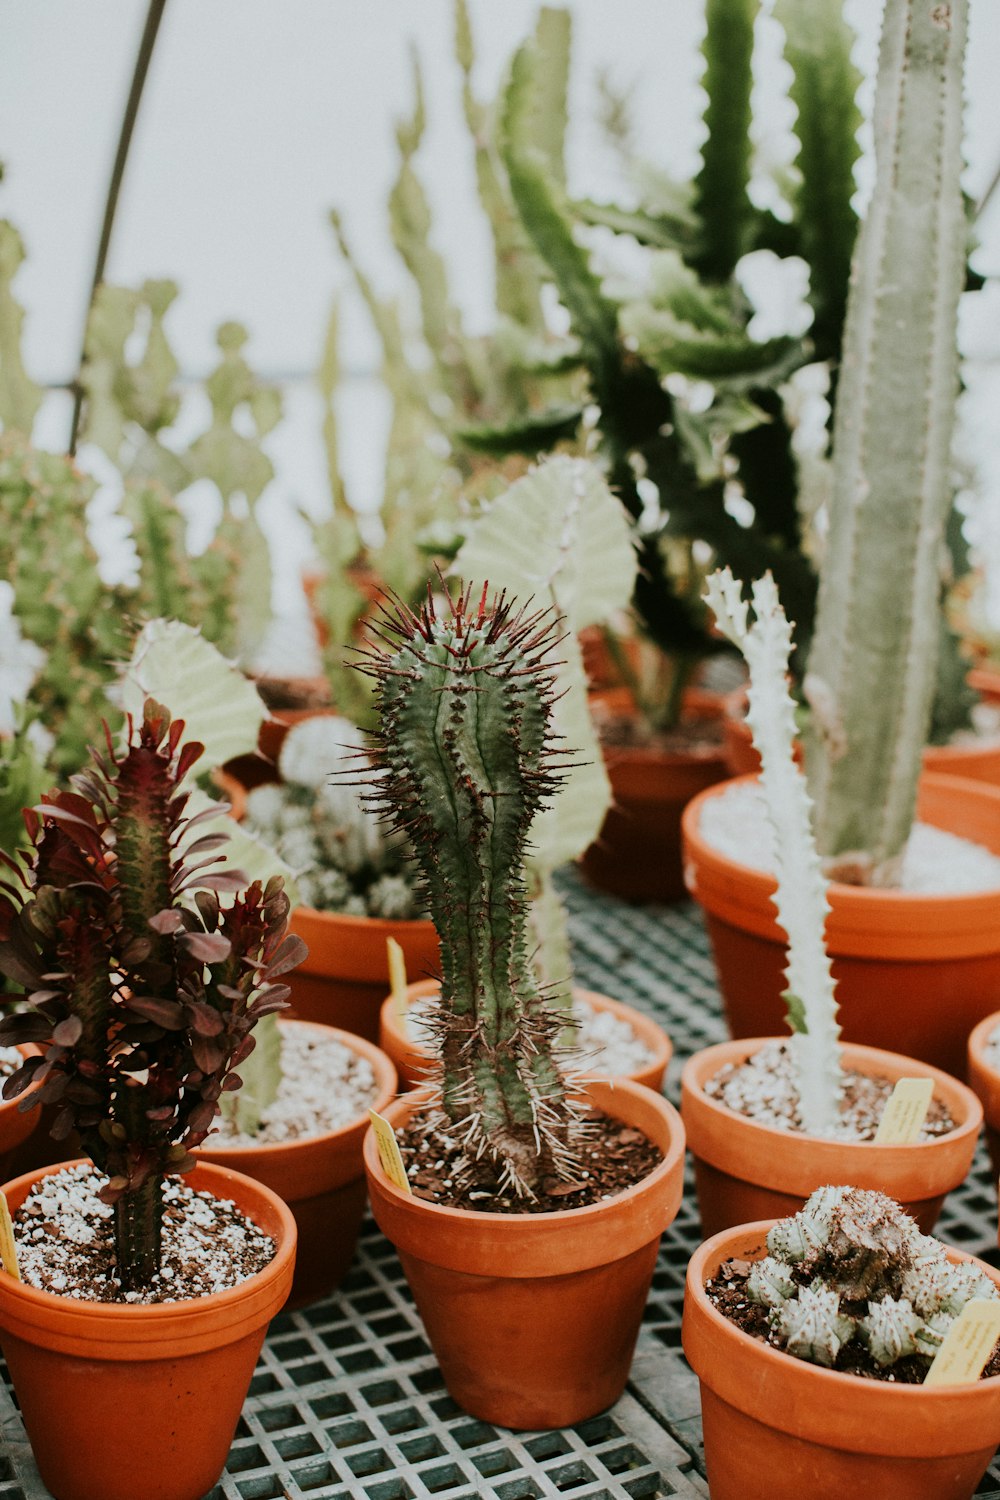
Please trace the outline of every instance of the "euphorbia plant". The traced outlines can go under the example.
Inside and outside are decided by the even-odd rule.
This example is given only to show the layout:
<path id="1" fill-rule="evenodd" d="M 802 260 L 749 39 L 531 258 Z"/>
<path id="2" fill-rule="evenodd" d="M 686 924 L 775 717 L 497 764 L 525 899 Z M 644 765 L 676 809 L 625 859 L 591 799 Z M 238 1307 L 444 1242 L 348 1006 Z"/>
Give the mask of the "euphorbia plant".
<path id="1" fill-rule="evenodd" d="M 28 1058 L 3 1088 L 8 1099 L 37 1084 L 26 1104 L 59 1103 L 53 1134 L 62 1139 L 75 1129 L 94 1164 L 108 1179 L 100 1196 L 113 1206 L 118 1276 L 125 1290 L 147 1286 L 159 1268 L 164 1180 L 195 1165 L 190 1151 L 209 1134 L 223 1092 L 240 1087 L 235 1068 L 252 1051 L 254 1022 L 285 1004 L 288 987 L 272 982 L 299 960 L 302 940 L 284 937 L 289 904 L 280 879 L 247 885 L 243 876 L 218 868 L 226 836 L 197 827 L 216 812 L 189 814 L 185 778 L 203 751 L 200 743 L 183 741 L 184 724 L 147 699 L 140 723 L 130 721 L 126 747 L 116 752 L 111 739 L 69 790 L 52 794 L 25 814 L 31 846 L 26 873 L 0 887 L 0 971 L 25 990 L 25 1009 L 0 1022 L 0 1041 L 44 1041 L 43 1055 Z"/>
<path id="2" fill-rule="evenodd" d="M 440 936 L 442 997 L 433 1024 L 441 1071 L 441 1101 L 446 1117 L 458 1127 L 471 1171 L 481 1158 L 494 1168 L 501 1187 L 530 1196 L 547 1177 L 565 1175 L 572 1161 L 574 1115 L 555 1049 L 563 1018 L 547 1005 L 531 965 L 524 863 L 532 820 L 560 783 L 565 750 L 555 743 L 550 724 L 554 670 L 546 661 L 558 639 L 552 612 L 517 609 L 501 595 L 491 600 L 485 587 L 476 601 L 466 588 L 440 617 L 431 596 L 417 614 L 400 605 L 379 615 L 379 632 L 389 649 L 370 651 L 360 666 L 375 679 L 380 722 L 375 751 L 375 797 L 390 824 L 408 834 L 423 879 L 425 903 Z"/>

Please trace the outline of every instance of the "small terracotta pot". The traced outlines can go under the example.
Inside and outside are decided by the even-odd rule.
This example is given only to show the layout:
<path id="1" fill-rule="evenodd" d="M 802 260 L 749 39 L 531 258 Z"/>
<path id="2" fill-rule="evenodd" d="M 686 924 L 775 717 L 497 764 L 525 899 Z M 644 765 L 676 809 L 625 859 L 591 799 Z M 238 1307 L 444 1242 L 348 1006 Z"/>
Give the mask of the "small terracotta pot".
<path id="1" fill-rule="evenodd" d="M 424 1201 L 393 1186 L 383 1174 L 372 1132 L 365 1139 L 365 1160 L 375 1220 L 397 1249 L 450 1395 L 461 1407 L 482 1420 L 516 1429 L 547 1429 L 573 1425 L 611 1406 L 624 1389 L 663 1230 L 673 1221 L 681 1199 L 684 1139 L 680 1118 L 663 1097 L 633 1083 L 594 1080 L 587 1085 L 586 1098 L 602 1111 L 648 1135 L 664 1152 L 664 1160 L 641 1182 L 611 1199 L 575 1210 L 517 1215 L 468 1212 Z M 397 1130 L 427 1101 L 424 1094 L 409 1094 L 390 1107 L 386 1115 Z"/>
<path id="2" fill-rule="evenodd" d="M 12 1162 L 17 1154 L 30 1150 L 30 1142 L 40 1122 L 41 1110 L 38 1105 L 28 1111 L 19 1108 L 27 1096 L 23 1094 L 14 1099 L 8 1100 L 0 1099 L 0 1180 L 5 1180 Z M 41 1048 L 34 1044 L 24 1044 L 17 1049 L 25 1058 L 41 1054 Z"/>
<path id="3" fill-rule="evenodd" d="M 765 1344 L 731 1324 L 710 1301 L 703 1288 L 728 1258 L 755 1259 L 766 1253 L 765 1239 L 773 1220 L 738 1227 L 711 1238 L 697 1249 L 688 1265 L 682 1331 L 684 1354 L 700 1379 L 707 1479 L 712 1500 L 840 1500 L 853 1495 L 888 1500 L 970 1500 L 1000 1440 L 1000 1376 L 961 1386 L 932 1388 L 870 1380 L 816 1366 Z M 971 1260 L 999 1286 L 999 1272 L 960 1251 L 948 1250 L 953 1262 Z"/>
<path id="4" fill-rule="evenodd" d="M 225 763 L 221 775 L 237 782 L 245 792 L 277 780 L 276 764 L 288 730 L 296 724 L 314 717 L 333 716 L 337 711 L 331 707 L 311 707 L 296 709 L 274 709 L 262 723 L 258 735 L 257 751 L 235 757 Z M 325 688 L 325 680 L 319 679 Z"/>
<path id="5" fill-rule="evenodd" d="M 991 704 L 1000 705 L 1000 669 L 988 667 L 978 667 L 971 670 L 967 676 L 968 685 L 979 693 L 983 701 Z"/>
<path id="6" fill-rule="evenodd" d="M 657 1023 L 637 1010 L 596 992 L 574 986 L 573 997 L 587 1004 L 596 1012 L 611 1012 L 627 1023 L 653 1054 L 647 1066 L 625 1075 L 619 1075 L 659 1092 L 673 1051 L 669 1036 Z M 394 998 L 391 994 L 384 1001 L 380 1012 L 379 1045 L 394 1064 L 402 1089 L 415 1089 L 426 1082 L 428 1068 L 433 1062 L 431 1051 L 410 1038 Z M 407 1007 L 416 1000 L 436 994 L 440 988 L 438 980 L 426 980 L 407 986 Z"/>
<path id="7" fill-rule="evenodd" d="M 195 1153 L 198 1158 L 246 1174 L 276 1193 L 291 1209 L 299 1235 L 295 1271 L 288 1307 L 297 1307 L 326 1296 L 339 1285 L 353 1260 L 367 1196 L 361 1146 L 369 1123 L 367 1110 L 338 1129 L 298 1140 L 255 1146 L 227 1146 L 211 1138 Z M 396 1072 L 390 1060 L 374 1045 L 351 1033 L 313 1025 L 310 1029 L 320 1031 L 370 1062 L 378 1091 L 371 1107 L 381 1113 L 397 1092 Z M 301 1026 L 305 1023 L 281 1020 L 281 1027 Z"/>
<path id="8" fill-rule="evenodd" d="M 964 1073 L 967 1035 L 975 1023 L 1000 1006 L 1000 889 L 973 894 L 925 895 L 831 883 L 826 931 L 844 1039 L 914 1057 L 962 1077 Z M 686 808 L 683 820 L 686 877 L 691 894 L 704 908 L 730 1032 L 737 1037 L 776 1035 L 785 1030 L 784 977 L 786 947 L 771 897 L 776 888 L 774 877 L 735 862 L 706 844 L 698 827 L 705 801 L 725 789 L 720 787 L 703 793 Z M 925 773 L 920 780 L 918 815 L 924 821 L 980 843 L 1000 854 L 1000 790 L 977 782 Z"/>
<path id="9" fill-rule="evenodd" d="M 436 969 L 439 962 L 438 938 L 430 919 L 395 921 L 325 912 L 301 906 L 290 914 L 289 931 L 303 938 L 309 949 L 306 959 L 286 977 L 291 989 L 290 1016 L 333 1025 L 373 1041 L 377 1039 L 380 1007 L 390 984 L 386 944 L 390 936 L 401 945 L 408 974 L 425 974 Z"/>
<path id="10" fill-rule="evenodd" d="M 87 1303 L 28 1287 L 0 1273 L 0 1339 L 42 1480 L 59 1500 L 200 1500 L 215 1484 L 223 1469 L 269 1320 L 282 1308 L 292 1283 L 296 1233 L 291 1213 L 280 1200 L 257 1182 L 219 1167 L 201 1163 L 184 1179 L 193 1189 L 231 1200 L 277 1243 L 276 1257 L 263 1270 L 230 1290 L 185 1302 L 149 1306 Z M 5 1188 L 12 1212 L 18 1208 L 36 1181 L 54 1170 L 47 1168 L 16 1179 Z"/>
<path id="11" fill-rule="evenodd" d="M 703 1233 L 706 1237 L 733 1226 L 764 1218 L 780 1218 L 796 1212 L 815 1189 L 830 1182 L 883 1191 L 901 1203 L 927 1234 L 933 1230 L 946 1194 L 962 1183 L 970 1170 L 983 1113 L 973 1092 L 948 1074 L 896 1054 L 848 1044 L 842 1049 L 845 1068 L 895 1081 L 902 1077 L 932 1077 L 936 1098 L 946 1105 L 957 1125 L 953 1131 L 934 1140 L 903 1146 L 885 1146 L 867 1142 L 835 1141 L 769 1127 L 734 1112 L 705 1094 L 702 1086 L 727 1064 L 739 1065 L 774 1037 L 726 1042 L 700 1051 L 689 1059 L 682 1074 L 682 1117 L 693 1158 Z"/>
<path id="12" fill-rule="evenodd" d="M 691 797 L 729 775 L 720 736 L 718 745 L 707 744 L 684 751 L 671 751 L 656 745 L 605 745 L 603 751 L 613 797 L 599 836 L 582 857 L 581 868 L 588 881 L 599 889 L 631 901 L 678 902 L 686 897 L 681 856 L 680 816 Z M 684 697 L 684 719 L 719 725 L 724 716 L 724 697 L 691 689 Z M 632 700 L 626 690 L 611 690 L 599 696 L 613 712 L 626 711 Z"/>
<path id="13" fill-rule="evenodd" d="M 967 1063 L 969 1085 L 981 1101 L 985 1120 L 985 1135 L 993 1164 L 994 1178 L 1000 1177 L 1000 1070 L 988 1064 L 984 1058 L 984 1048 L 992 1032 L 1000 1027 L 1000 1010 L 986 1017 L 974 1028 L 969 1037 Z"/>

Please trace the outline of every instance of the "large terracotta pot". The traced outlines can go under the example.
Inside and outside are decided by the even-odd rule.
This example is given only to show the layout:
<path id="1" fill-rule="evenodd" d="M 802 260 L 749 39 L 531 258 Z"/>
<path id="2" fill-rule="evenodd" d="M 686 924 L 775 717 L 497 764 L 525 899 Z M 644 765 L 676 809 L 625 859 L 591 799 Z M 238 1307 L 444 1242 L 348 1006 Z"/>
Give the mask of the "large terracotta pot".
<path id="1" fill-rule="evenodd" d="M 365 1140 L 365 1159 L 374 1214 L 381 1229 L 395 1245 L 450 1394 L 461 1407 L 482 1420 L 521 1430 L 571 1426 L 610 1406 L 624 1389 L 663 1230 L 673 1221 L 681 1199 L 684 1139 L 680 1118 L 663 1097 L 635 1083 L 596 1081 L 588 1083 L 585 1097 L 609 1115 L 642 1131 L 662 1149 L 665 1158 L 644 1180 L 611 1199 L 579 1209 L 514 1216 L 464 1211 L 421 1200 L 392 1185 L 383 1173 L 372 1133 Z M 390 1107 L 387 1116 L 397 1130 L 424 1101 L 422 1094 L 409 1094 Z"/>
<path id="2" fill-rule="evenodd" d="M 325 912 L 301 906 L 290 914 L 289 931 L 303 938 L 309 949 L 307 957 L 286 977 L 291 989 L 290 1016 L 337 1026 L 373 1041 L 377 1038 L 381 1005 L 390 984 L 386 943 L 391 936 L 402 946 L 407 974 L 433 973 L 439 962 L 438 938 L 430 919 L 395 921 Z"/>
<path id="3" fill-rule="evenodd" d="M 269 1321 L 283 1306 L 292 1283 L 296 1233 L 290 1210 L 261 1184 L 219 1167 L 201 1163 L 185 1179 L 194 1189 L 232 1200 L 277 1243 L 277 1255 L 265 1269 L 228 1291 L 184 1302 L 149 1306 L 88 1303 L 31 1288 L 0 1273 L 0 1340 L 43 1483 L 62 1500 L 201 1500 L 221 1475 Z M 18 1208 L 37 1179 L 54 1171 L 49 1167 L 16 1179 L 5 1188 L 12 1211 Z"/>
<path id="4" fill-rule="evenodd" d="M 349 1123 L 320 1135 L 286 1142 L 248 1146 L 228 1146 L 210 1137 L 195 1153 L 198 1158 L 238 1171 L 261 1182 L 290 1207 L 299 1233 L 295 1272 L 288 1307 L 297 1307 L 326 1296 L 339 1285 L 353 1260 L 367 1196 L 362 1155 L 362 1142 L 369 1123 L 367 1109 Z M 373 1070 L 378 1091 L 371 1107 L 380 1113 L 396 1094 L 396 1072 L 390 1060 L 375 1046 L 356 1035 L 336 1028 L 311 1026 L 368 1060 Z M 282 1028 L 305 1024 L 282 1019 Z"/>
<path id="5" fill-rule="evenodd" d="M 693 796 L 729 775 L 720 733 L 726 699 L 718 695 L 692 690 L 685 695 L 685 718 L 720 727 L 719 743 L 672 751 L 656 745 L 605 745 L 603 754 L 614 797 L 596 841 L 586 850 L 580 865 L 587 880 L 599 889 L 631 901 L 677 902 L 685 898 L 681 851 L 681 813 Z M 625 711 L 631 699 L 626 690 L 612 690 L 599 696 L 612 712 Z"/>
<path id="6" fill-rule="evenodd" d="M 842 1500 L 853 1495 L 887 1500 L 970 1500 L 1000 1440 L 1000 1376 L 961 1386 L 930 1388 L 869 1380 L 819 1367 L 768 1346 L 731 1324 L 711 1302 L 703 1289 L 725 1260 L 760 1258 L 772 1220 L 731 1229 L 708 1240 L 692 1255 L 687 1274 L 682 1332 L 684 1353 L 700 1380 L 707 1479 L 712 1500 Z M 1000 1286 L 1000 1273 L 979 1261 L 973 1262 Z M 958 1251 L 948 1250 L 953 1262 L 974 1259 Z"/>
<path id="7" fill-rule="evenodd" d="M 1000 1006 L 1000 889 L 973 894 L 920 895 L 832 883 L 828 891 L 832 909 L 825 927 L 845 1039 L 917 1058 L 961 1077 L 965 1071 L 966 1037 L 974 1024 Z M 699 834 L 699 820 L 707 799 L 721 791 L 722 787 L 708 790 L 688 805 L 683 820 L 686 877 L 691 894 L 704 908 L 730 1031 L 736 1037 L 775 1035 L 785 1030 L 785 944 L 771 897 L 777 885 L 772 876 L 737 863 L 710 847 Z M 917 815 L 924 821 L 980 843 L 1000 854 L 1000 790 L 975 782 L 925 773 L 921 780 Z"/>
<path id="8" fill-rule="evenodd" d="M 650 1062 L 642 1068 L 622 1076 L 660 1092 L 673 1049 L 667 1033 L 653 1020 L 637 1010 L 596 992 L 574 987 L 574 998 L 587 1004 L 596 1012 L 610 1012 L 627 1023 L 652 1054 Z M 380 1014 L 379 1045 L 393 1062 L 402 1089 L 418 1088 L 426 1081 L 427 1071 L 433 1060 L 431 1052 L 409 1036 L 394 996 L 389 995 L 383 1003 Z M 407 986 L 406 1004 L 436 994 L 440 988 L 438 980 L 426 980 Z"/>
<path id="9" fill-rule="evenodd" d="M 983 1019 L 973 1030 L 968 1039 L 967 1069 L 969 1085 L 981 1101 L 985 1120 L 985 1134 L 993 1165 L 994 1177 L 1000 1176 L 1000 1069 L 985 1061 L 984 1048 L 991 1034 L 1000 1027 L 1000 1010 Z"/>
<path id="10" fill-rule="evenodd" d="M 732 1111 L 704 1093 L 704 1084 L 728 1064 L 739 1065 L 773 1037 L 723 1043 L 700 1051 L 689 1059 L 683 1071 L 681 1108 L 687 1140 L 692 1153 L 703 1233 L 706 1237 L 736 1225 L 764 1218 L 780 1218 L 796 1212 L 815 1189 L 830 1182 L 883 1191 L 895 1199 L 930 1233 L 937 1220 L 945 1195 L 963 1182 L 970 1168 L 982 1120 L 982 1110 L 973 1092 L 948 1074 L 896 1054 L 848 1044 L 843 1049 L 844 1067 L 895 1081 L 903 1077 L 932 1077 L 935 1097 L 948 1107 L 957 1129 L 930 1141 L 894 1146 L 830 1140 L 769 1127 Z"/>

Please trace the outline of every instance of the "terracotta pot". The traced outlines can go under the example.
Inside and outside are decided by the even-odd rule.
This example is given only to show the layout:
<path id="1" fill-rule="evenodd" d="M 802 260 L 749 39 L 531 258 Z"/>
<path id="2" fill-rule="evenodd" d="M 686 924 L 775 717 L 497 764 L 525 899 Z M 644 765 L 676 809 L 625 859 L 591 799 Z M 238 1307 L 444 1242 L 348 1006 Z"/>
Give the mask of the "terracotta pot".
<path id="1" fill-rule="evenodd" d="M 585 1096 L 612 1117 L 639 1129 L 660 1146 L 665 1158 L 642 1182 L 601 1203 L 566 1211 L 516 1215 L 468 1212 L 426 1202 L 391 1185 L 382 1172 L 373 1134 L 365 1138 L 365 1161 L 375 1219 L 397 1249 L 448 1389 L 457 1403 L 479 1419 L 516 1429 L 547 1429 L 573 1425 L 611 1405 L 624 1389 L 663 1230 L 673 1221 L 681 1199 L 684 1141 L 681 1119 L 663 1097 L 633 1083 L 592 1080 Z M 422 1094 L 410 1094 L 391 1106 L 386 1115 L 397 1130 L 426 1099 Z"/>
<path id="2" fill-rule="evenodd" d="M 0 1339 L 42 1480 L 59 1500 L 200 1500 L 214 1486 L 224 1467 L 268 1323 L 284 1304 L 292 1282 L 296 1231 L 286 1205 L 257 1182 L 219 1167 L 201 1163 L 184 1179 L 195 1189 L 233 1200 L 278 1246 L 274 1260 L 265 1269 L 228 1291 L 184 1302 L 149 1306 L 88 1303 L 31 1288 L 0 1273 Z M 18 1178 L 5 1187 L 12 1211 L 19 1206 L 37 1179 L 52 1172 L 50 1168 Z"/>
<path id="3" fill-rule="evenodd" d="M 921 895 L 835 884 L 829 887 L 831 910 L 826 927 L 844 1039 L 897 1052 L 963 1076 L 967 1037 L 974 1024 L 1000 1006 L 1000 889 L 973 894 Z M 691 894 L 704 908 L 730 1031 L 736 1038 L 781 1034 L 785 1028 L 785 945 L 771 897 L 776 885 L 772 876 L 736 863 L 708 846 L 698 832 L 702 808 L 721 788 L 712 788 L 693 801 L 685 811 L 683 822 L 686 876 Z M 925 774 L 921 780 L 918 811 L 921 820 L 977 842 L 1000 854 L 1000 790 L 976 782 Z"/>
<path id="4" fill-rule="evenodd" d="M 252 1177 L 278 1195 L 291 1209 L 299 1235 L 295 1271 L 288 1307 L 297 1307 L 326 1296 L 340 1284 L 353 1259 L 367 1199 L 361 1146 L 369 1123 L 367 1109 L 346 1125 L 320 1135 L 286 1142 L 248 1147 L 224 1145 L 210 1138 L 196 1153 L 197 1157 Z M 381 1112 L 397 1093 L 396 1071 L 389 1059 L 378 1048 L 354 1034 L 332 1028 L 312 1026 L 370 1062 L 378 1091 L 371 1107 Z M 281 1021 L 281 1027 L 302 1026 L 303 1022 Z"/>
<path id="5" fill-rule="evenodd" d="M 981 1101 L 985 1120 L 985 1135 L 993 1164 L 994 1178 L 1000 1176 L 1000 1069 L 990 1065 L 984 1059 L 984 1048 L 989 1037 L 1000 1025 L 1000 1010 L 983 1019 L 973 1030 L 968 1039 L 967 1069 L 969 1085 Z"/>
<path id="6" fill-rule="evenodd" d="M 673 1049 L 667 1033 L 654 1021 L 637 1010 L 596 992 L 574 986 L 574 997 L 587 1004 L 596 1012 L 611 1012 L 628 1024 L 653 1055 L 651 1061 L 644 1067 L 628 1074 L 615 1076 L 624 1077 L 660 1092 Z M 380 1012 L 379 1045 L 395 1065 L 402 1090 L 418 1088 L 425 1082 L 432 1055 L 428 1049 L 411 1039 L 402 1020 L 394 997 L 390 995 L 384 1001 Z M 437 993 L 440 983 L 436 980 L 426 980 L 407 986 L 407 1004 Z"/>
<path id="7" fill-rule="evenodd" d="M 707 1479 L 712 1500 L 841 1500 L 850 1496 L 870 1496 L 879 1500 L 970 1500 L 1000 1440 L 1000 1376 L 963 1386 L 930 1388 L 876 1381 L 824 1369 L 766 1345 L 731 1324 L 711 1303 L 703 1288 L 728 1258 L 756 1259 L 765 1253 L 765 1238 L 773 1220 L 727 1230 L 699 1246 L 688 1265 L 682 1331 L 684 1354 L 700 1379 Z M 979 1260 L 974 1263 L 1000 1286 L 1000 1274 Z M 948 1250 L 953 1262 L 974 1259 L 958 1251 Z"/>
<path id="8" fill-rule="evenodd" d="M 238 783 L 245 792 L 277 780 L 276 764 L 286 735 L 291 727 L 309 718 L 335 715 L 336 710 L 329 707 L 308 707 L 296 709 L 276 709 L 271 711 L 270 717 L 264 720 L 259 731 L 257 751 L 236 757 L 226 762 L 221 774 Z"/>
<path id="9" fill-rule="evenodd" d="M 40 1122 L 41 1110 L 38 1105 L 28 1111 L 19 1108 L 26 1096 L 22 1095 L 9 1101 L 0 1098 L 0 1181 L 5 1180 L 18 1153 L 30 1151 L 33 1137 Z M 24 1058 L 40 1054 L 41 1048 L 34 1044 L 23 1044 L 17 1048 Z"/>
<path id="10" fill-rule="evenodd" d="M 982 699 L 989 704 L 1000 705 L 1000 669 L 993 667 L 978 667 L 971 670 L 967 675 L 967 679 L 969 686 L 979 693 Z"/>
<path id="11" fill-rule="evenodd" d="M 843 1049 L 844 1067 L 897 1080 L 902 1077 L 932 1077 L 936 1098 L 947 1105 L 957 1129 L 932 1141 L 903 1146 L 883 1146 L 868 1142 L 835 1141 L 769 1127 L 730 1110 L 703 1092 L 703 1085 L 727 1064 L 740 1064 L 773 1037 L 722 1043 L 694 1054 L 682 1073 L 682 1112 L 687 1140 L 692 1153 L 703 1233 L 706 1237 L 733 1226 L 764 1218 L 781 1218 L 797 1211 L 815 1189 L 830 1182 L 883 1191 L 900 1202 L 928 1234 L 934 1229 L 946 1193 L 962 1183 L 970 1170 L 983 1113 L 973 1092 L 948 1074 L 896 1054 L 848 1044 Z"/>
<path id="12" fill-rule="evenodd" d="M 580 865 L 587 880 L 596 887 L 630 901 L 678 902 L 685 897 L 680 834 L 681 813 L 693 796 L 729 775 L 720 738 L 716 745 L 708 743 L 685 750 L 669 750 L 657 745 L 604 745 L 604 756 L 614 798 L 598 838 L 584 854 Z M 724 697 L 691 689 L 684 697 L 685 719 L 719 726 L 724 715 Z M 632 701 L 625 689 L 597 695 L 614 711 Z"/>
<path id="13" fill-rule="evenodd" d="M 310 949 L 307 958 L 286 977 L 291 988 L 290 1015 L 295 1018 L 334 1025 L 375 1042 L 377 1038 L 380 1008 L 390 983 L 386 944 L 390 936 L 401 944 L 408 974 L 427 974 L 439 965 L 438 937 L 430 919 L 394 921 L 319 911 L 308 907 L 299 907 L 290 914 L 289 931 L 302 937 Z"/>

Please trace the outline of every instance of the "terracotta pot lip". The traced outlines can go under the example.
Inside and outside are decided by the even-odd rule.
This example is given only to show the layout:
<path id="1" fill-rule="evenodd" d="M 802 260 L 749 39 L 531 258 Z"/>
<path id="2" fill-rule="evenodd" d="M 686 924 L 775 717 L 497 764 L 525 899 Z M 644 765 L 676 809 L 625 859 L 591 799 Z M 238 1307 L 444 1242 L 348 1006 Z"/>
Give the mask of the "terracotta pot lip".
<path id="1" fill-rule="evenodd" d="M 969 1057 L 975 1061 L 979 1068 L 1000 1082 L 1000 1069 L 986 1062 L 983 1055 L 986 1040 L 992 1032 L 1000 1027 L 1000 1009 L 983 1018 L 970 1032 L 968 1042 Z"/>
<path id="2" fill-rule="evenodd" d="M 705 1294 L 705 1266 L 715 1261 L 720 1266 L 727 1257 L 730 1245 L 741 1246 L 744 1240 L 759 1236 L 762 1245 L 769 1230 L 780 1220 L 771 1219 L 752 1222 L 721 1231 L 697 1247 L 688 1264 L 685 1282 L 685 1295 L 697 1300 L 699 1313 L 726 1336 L 732 1336 L 746 1349 L 753 1349 L 766 1366 L 801 1371 L 801 1380 L 817 1382 L 817 1396 L 825 1390 L 844 1389 L 843 1382 L 848 1381 L 859 1390 L 874 1390 L 879 1400 L 911 1402 L 919 1400 L 948 1404 L 963 1390 L 984 1392 L 994 1398 L 1000 1391 L 1000 1374 L 962 1386 L 926 1387 L 922 1385 L 875 1381 L 843 1371 L 827 1369 L 761 1342 L 724 1317 Z M 959 1261 L 973 1261 L 987 1272 L 1000 1290 L 1000 1272 L 975 1257 L 952 1246 L 945 1246 L 950 1256 Z"/>
<path id="3" fill-rule="evenodd" d="M 208 1160 L 201 1153 L 207 1150 L 214 1157 L 218 1154 L 258 1155 L 264 1160 L 301 1149 L 323 1149 L 336 1143 L 368 1122 L 368 1108 L 380 1111 L 396 1097 L 398 1080 L 395 1068 L 391 1060 L 377 1045 L 354 1033 L 324 1023 L 279 1017 L 278 1026 L 322 1031 L 371 1062 L 378 1091 L 371 1105 L 342 1125 L 328 1131 L 278 1142 L 246 1143 L 227 1143 L 209 1138 L 193 1151 L 199 1161 Z"/>
<path id="4" fill-rule="evenodd" d="M 689 801 L 682 814 L 682 830 L 687 856 L 720 874 L 736 879 L 756 896 L 770 898 L 777 889 L 777 881 L 773 875 L 732 859 L 706 842 L 699 831 L 700 815 L 705 802 L 735 786 L 758 783 L 759 777 L 755 772 L 728 779 L 704 789 Z M 832 881 L 828 885 L 831 905 L 870 912 L 877 905 L 898 909 L 908 906 L 914 910 L 935 905 L 956 910 L 973 902 L 995 901 L 1000 895 L 1000 885 L 974 891 L 931 893 L 867 887 Z M 969 793 L 973 791 L 987 799 L 1000 802 L 1000 787 L 993 787 L 982 781 L 936 772 L 924 772 L 920 781 L 930 789 L 945 790 L 954 785 Z"/>
<path id="5" fill-rule="evenodd" d="M 653 1090 L 625 1079 L 587 1078 L 574 1096 L 581 1097 L 596 1090 L 619 1091 L 640 1099 L 647 1096 L 669 1125 L 671 1133 L 670 1145 L 661 1162 L 641 1180 L 613 1196 L 582 1207 L 518 1215 L 507 1215 L 455 1208 L 426 1200 L 404 1191 L 389 1181 L 383 1172 L 372 1129 L 366 1133 L 363 1149 L 366 1166 L 378 1183 L 380 1192 L 403 1207 L 435 1215 L 443 1222 L 491 1227 L 508 1218 L 520 1222 L 528 1221 L 541 1227 L 570 1220 L 575 1224 L 584 1224 L 605 1214 L 610 1205 L 624 1205 L 644 1195 L 677 1170 L 685 1152 L 685 1135 L 680 1115 L 664 1097 Z M 399 1097 L 392 1109 L 397 1113 L 405 1112 L 404 1123 L 431 1097 L 429 1089 L 420 1089 Z M 610 1103 L 598 1107 L 612 1110 Z"/>
<path id="6" fill-rule="evenodd" d="M 35 1083 L 12 1099 L 4 1099 L 0 1096 L 0 1112 L 6 1113 L 17 1111 L 22 1100 L 31 1097 L 43 1084 Z M 35 1043 L 22 1043 L 17 1045 L 17 1049 L 24 1058 L 41 1055 L 43 1050 L 41 1046 Z M 7 1079 L 0 1079 L 0 1088 Z"/>
<path id="7" fill-rule="evenodd" d="M 126 1304 L 85 1301 L 30 1286 L 0 1272 L 2 1295 L 42 1311 L 58 1308 L 61 1317 L 87 1322 L 97 1319 L 110 1331 L 145 1318 L 151 1325 L 151 1331 L 169 1330 L 170 1323 L 236 1307 L 265 1284 L 277 1279 L 294 1258 L 297 1234 L 293 1215 L 284 1201 L 257 1180 L 227 1167 L 199 1159 L 195 1168 L 183 1175 L 185 1180 L 198 1176 L 196 1191 L 210 1190 L 215 1198 L 224 1199 L 226 1183 L 236 1179 L 240 1188 L 251 1196 L 266 1197 L 281 1226 L 274 1256 L 260 1271 L 224 1291 L 171 1303 L 147 1304 Z M 24 1184 L 28 1189 L 43 1178 L 81 1164 L 92 1165 L 88 1158 L 83 1157 L 33 1170 L 3 1185 L 7 1197 Z"/>
<path id="8" fill-rule="evenodd" d="M 930 1064 L 882 1049 L 851 1042 L 840 1042 L 843 1059 L 860 1072 L 874 1072 L 880 1065 L 904 1062 L 912 1071 L 912 1076 L 931 1077 L 935 1085 L 935 1092 L 953 1107 L 961 1099 L 966 1103 L 966 1117 L 949 1132 L 928 1140 L 889 1146 L 870 1141 L 841 1140 L 813 1135 L 803 1131 L 783 1131 L 734 1111 L 705 1093 L 702 1084 L 710 1066 L 716 1071 L 736 1056 L 747 1059 L 768 1042 L 789 1040 L 788 1036 L 744 1038 L 726 1041 L 698 1051 L 685 1062 L 681 1077 L 682 1100 L 689 1094 L 697 1101 L 697 1105 L 737 1124 L 732 1128 L 770 1135 L 780 1140 L 838 1150 L 848 1149 L 872 1152 L 929 1152 L 945 1144 L 952 1145 L 970 1135 L 977 1136 L 983 1121 L 982 1104 L 972 1090 L 955 1078 Z"/>
<path id="9" fill-rule="evenodd" d="M 356 928 L 360 926 L 373 935 L 381 931 L 387 936 L 392 936 L 395 931 L 415 932 L 434 928 L 431 918 L 389 919 L 345 913 L 329 912 L 301 904 L 294 908 L 292 915 L 304 921 L 332 927 Z"/>

